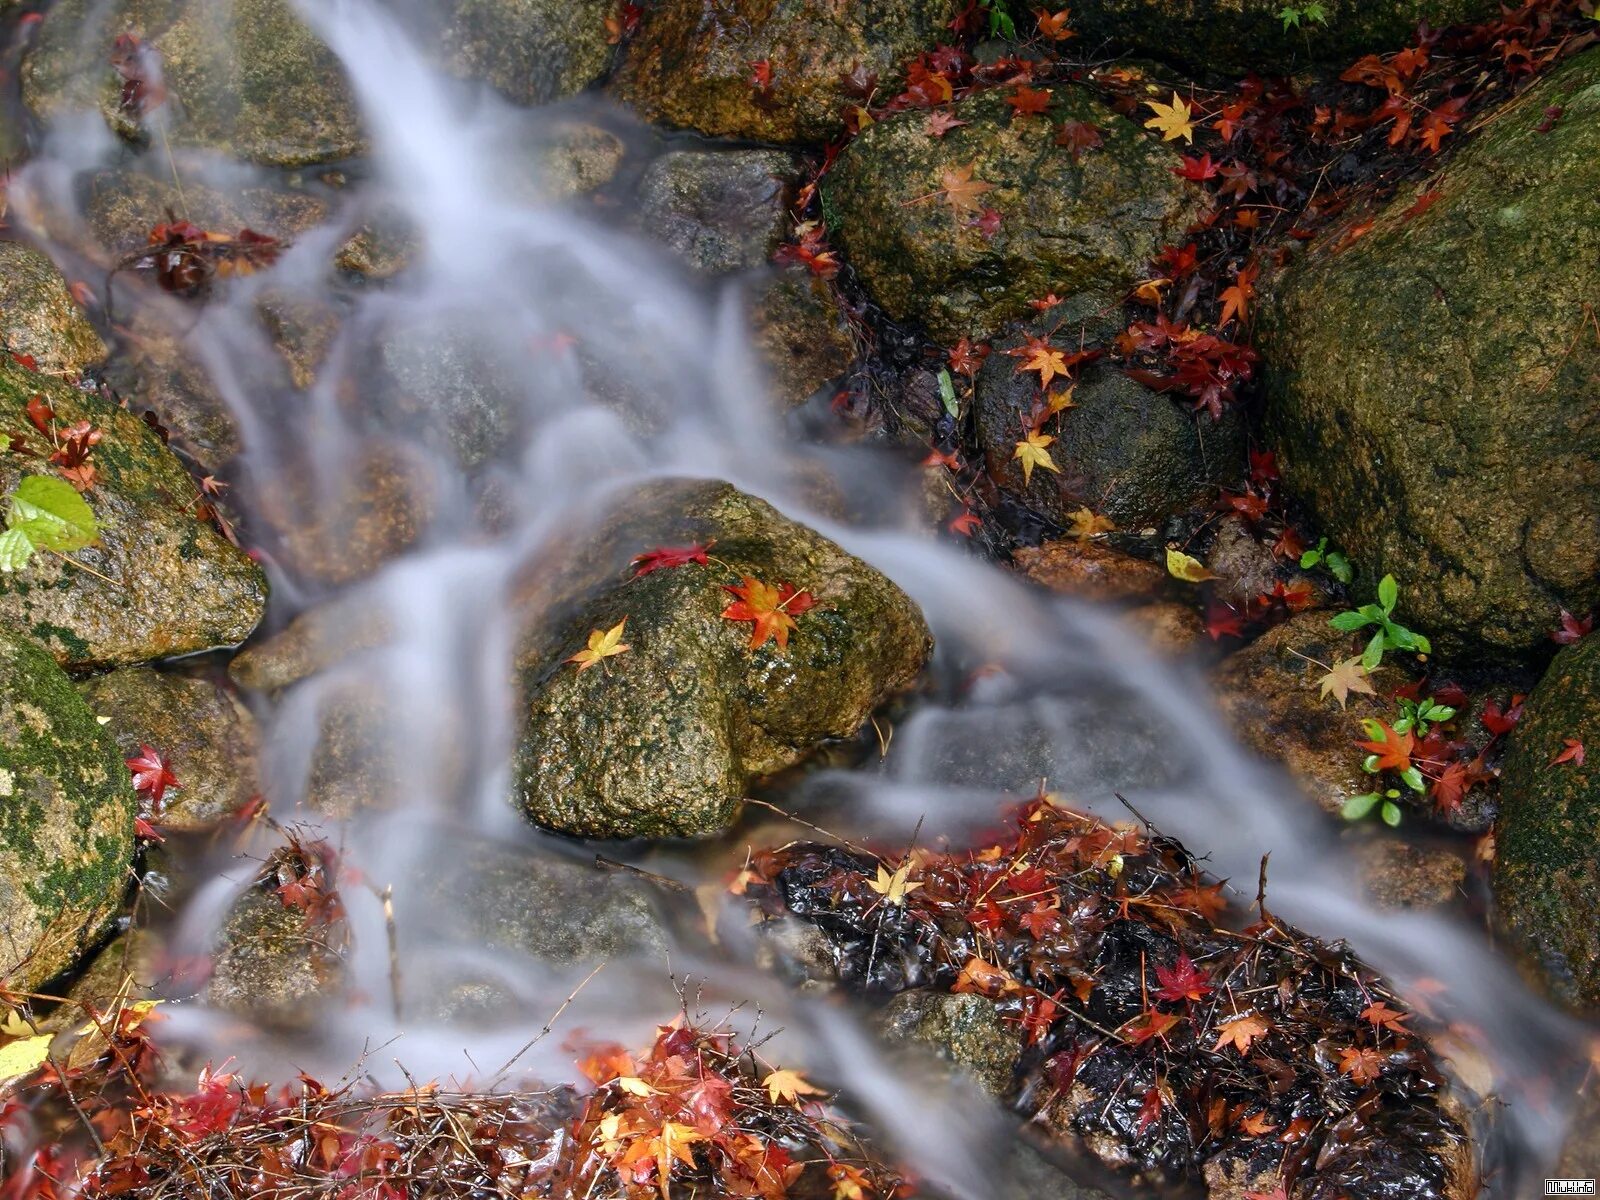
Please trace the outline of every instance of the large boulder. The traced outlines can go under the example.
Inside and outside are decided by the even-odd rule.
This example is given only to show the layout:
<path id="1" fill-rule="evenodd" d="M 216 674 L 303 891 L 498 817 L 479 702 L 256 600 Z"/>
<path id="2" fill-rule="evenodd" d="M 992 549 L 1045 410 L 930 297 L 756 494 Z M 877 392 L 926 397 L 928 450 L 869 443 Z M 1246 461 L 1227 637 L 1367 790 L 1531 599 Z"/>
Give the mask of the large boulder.
<path id="1" fill-rule="evenodd" d="M 1595 850 L 1600 841 L 1600 638 L 1592 635 L 1561 651 L 1525 703 L 1522 719 L 1511 734 L 1502 770 L 1501 803 L 1493 884 L 1500 917 L 1540 967 L 1551 991 L 1567 1003 L 1591 1009 L 1600 1008 L 1600 862 Z"/>
<path id="2" fill-rule="evenodd" d="M 874 76 L 881 95 L 896 92 L 905 62 L 947 36 L 947 24 L 962 6 L 957 0 L 900 0 L 892 5 L 854 0 L 662 0 L 647 7 L 612 86 L 619 97 L 653 121 L 692 128 L 711 135 L 744 137 L 780 143 L 825 142 L 843 130 L 843 110 L 862 101 L 863 92 L 852 89 L 848 76 Z M 771 72 L 767 87 L 757 86 L 757 63 L 765 63 Z"/>
<path id="3" fill-rule="evenodd" d="M 1173 175 L 1179 154 L 1100 103 L 1086 89 L 1062 84 L 1051 88 L 1048 115 L 1013 117 L 1007 89 L 988 90 L 949 107 L 950 116 L 965 123 L 937 137 L 929 135 L 926 111 L 907 111 L 878 121 L 853 139 L 822 182 L 825 221 L 874 298 L 896 319 L 919 319 L 939 339 L 987 335 L 1009 320 L 1031 314 L 1027 302 L 1053 292 L 1109 305 L 1147 275 L 1149 261 L 1203 213 L 1206 200 L 1198 187 Z M 1056 143 L 1057 131 L 1067 122 L 1083 122 L 1100 130 L 1100 147 L 1076 150 Z M 999 215 L 984 222 L 984 209 Z"/>
<path id="4" fill-rule="evenodd" d="M 1505 659 L 1538 657 L 1562 609 L 1583 612 L 1600 600 L 1600 340 L 1593 335 L 1594 265 L 1600 258 L 1600 225 L 1594 221 L 1594 196 L 1600 187 L 1600 50 L 1591 50 L 1505 107 L 1429 187 L 1436 198 L 1420 212 L 1403 196 L 1378 216 L 1369 233 L 1340 252 L 1313 252 L 1287 272 L 1261 313 L 1269 392 L 1268 427 L 1287 485 L 1310 504 L 1322 528 L 1349 551 L 1368 581 L 1393 573 L 1401 583 L 1401 620 L 1427 631 L 1442 656 L 1477 651 Z"/>
<path id="5" fill-rule="evenodd" d="M 291 0 L 116 0 L 108 5 L 86 0 L 66 0 L 49 8 L 23 69 L 23 99 L 36 116 L 47 122 L 75 108 L 98 108 L 113 130 L 139 142 L 149 135 L 137 111 L 123 103 L 123 80 L 112 64 L 115 41 L 123 34 L 138 34 L 158 65 L 169 98 L 158 114 L 174 144 L 212 148 L 236 158 L 273 165 L 297 166 L 346 158 L 362 152 L 365 144 L 357 110 L 337 58 L 302 22 Z"/>
<path id="6" fill-rule="evenodd" d="M 41 372 L 71 377 L 106 358 L 107 347 L 71 296 L 66 283 L 46 254 L 16 242 L 0 242 L 0 343 L 9 354 L 30 357 Z"/>
<path id="7" fill-rule="evenodd" d="M 107 401 L 9 363 L 0 363 L 0 427 L 26 449 L 0 456 L 0 496 L 9 495 L 26 475 L 59 475 L 63 468 L 47 463 L 53 445 L 28 419 L 29 400 L 40 396 L 53 411 L 57 428 L 88 420 L 103 435 L 88 459 L 97 474 L 85 497 L 100 527 L 97 542 L 66 557 L 42 551 L 22 570 L 0 574 L 0 624 L 32 635 L 69 667 L 129 664 L 237 644 L 253 630 L 264 610 L 267 584 L 260 568 L 194 513 L 200 490 L 183 465 L 144 421 Z"/>
<path id="8" fill-rule="evenodd" d="M 919 609 L 892 582 L 821 536 L 725 483 L 669 481 L 645 487 L 607 515 L 583 544 L 574 575 L 553 594 L 570 600 L 528 606 L 529 630 L 518 657 L 524 722 L 514 767 L 517 802 L 534 822 L 563 832 L 601 837 L 694 835 L 717 831 L 733 819 L 752 779 L 792 765 L 823 740 L 853 734 L 882 700 L 917 677 L 932 643 Z M 816 606 L 800 613 L 785 648 L 773 641 L 751 648 L 752 623 L 722 617 L 742 576 L 810 592 Z M 664 569 L 633 579 L 627 563 L 653 547 L 713 543 L 714 562 Z M 591 635 L 623 621 L 629 650 L 587 670 L 566 661 Z"/>
<path id="9" fill-rule="evenodd" d="M 1366 52 L 1396 50 L 1414 39 L 1420 21 L 1435 27 L 1489 18 L 1499 12 L 1498 0 L 1321 0 L 1319 5 L 1271 0 L 1082 0 L 1072 5 L 1072 28 L 1082 37 L 1206 71 L 1228 74 L 1261 73 L 1286 74 L 1305 64 L 1346 62 Z M 1298 22 L 1284 17 L 1291 10 L 1300 14 Z M 1320 6 L 1324 17 L 1309 16 Z"/>
<path id="10" fill-rule="evenodd" d="M 522 104 L 540 104 L 578 93 L 603 77 L 610 64 L 612 50 L 607 40 L 606 20 L 616 12 L 615 0 L 452 0 L 441 8 L 446 22 L 437 42 L 449 70 L 467 78 L 486 81 L 512 101 Z"/>
<path id="11" fill-rule="evenodd" d="M 50 655 L 32 642 L 10 631 L 0 631 L 0 980 L 15 991 L 31 991 L 68 967 L 98 936 L 120 904 L 132 860 L 135 793 L 118 748 Z"/>

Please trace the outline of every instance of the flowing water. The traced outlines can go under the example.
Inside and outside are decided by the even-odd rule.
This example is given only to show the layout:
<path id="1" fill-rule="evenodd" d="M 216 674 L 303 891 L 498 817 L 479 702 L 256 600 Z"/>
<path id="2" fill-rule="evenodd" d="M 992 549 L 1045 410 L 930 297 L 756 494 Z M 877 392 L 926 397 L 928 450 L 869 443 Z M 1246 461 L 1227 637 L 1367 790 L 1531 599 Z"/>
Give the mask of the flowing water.
<path id="1" fill-rule="evenodd" d="M 1525 1187 L 1560 1144 L 1570 1083 L 1559 1082 L 1581 1033 L 1527 992 L 1481 930 L 1440 914 L 1379 912 L 1366 902 L 1337 830 L 1235 746 L 1218 725 L 1201 678 L 1152 655 L 1103 611 L 1030 591 L 919 521 L 917 472 L 880 448 L 803 439 L 769 396 L 740 318 L 742 280 L 711 291 L 602 210 L 542 202 L 528 185 L 529 150 L 571 112 L 519 110 L 435 71 L 392 9 L 374 0 L 305 0 L 303 15 L 343 61 L 365 114 L 374 153 L 333 195 L 333 215 L 266 272 L 232 281 L 203 307 L 120 282 L 115 303 L 180 334 L 228 405 L 245 441 L 235 501 L 267 552 L 276 627 L 303 608 L 337 598 L 368 615 L 387 637 L 260 705 L 271 811 L 287 821 L 307 794 L 320 714 L 361 685 L 381 693 L 387 794 L 343 823 L 308 809 L 296 816 L 334 842 L 369 887 L 347 886 L 352 983 L 342 1007 L 316 1029 L 287 1038 L 193 1004 L 174 1007 L 168 1036 L 262 1074 L 341 1073 L 358 1060 L 378 1079 L 487 1077 L 520 1048 L 586 974 L 489 950 L 418 897 L 422 879 L 472 875 L 484 845 L 513 849 L 530 864 L 594 852 L 529 830 L 507 805 L 513 737 L 513 593 L 557 538 L 568 538 L 612 497 L 655 475 L 725 478 L 834 538 L 884 571 L 921 604 L 938 641 L 931 682 L 900 721 L 883 757 L 804 775 L 780 797 L 799 814 L 847 835 L 960 841 L 993 823 L 1003 795 L 1030 792 L 1039 782 L 1116 820 L 1119 792 L 1253 898 L 1260 857 L 1270 851 L 1269 903 L 1277 914 L 1355 949 L 1452 1024 L 1462 1061 L 1492 1072 L 1504 1104 L 1483 1113 L 1499 1195 Z M 1001 1125 L 881 1057 L 854 1009 L 797 993 L 755 970 L 736 920 L 718 948 L 687 937 L 670 956 L 609 963 L 524 1061 L 552 1079 L 571 1073 L 560 1032 L 573 1027 L 635 1043 L 678 1008 L 675 980 L 692 979 L 690 999 L 714 1014 L 737 1002 L 765 1028 L 783 1027 L 778 1054 L 841 1086 L 892 1146 L 956 1195 L 985 1196 L 988 1158 L 1006 1146 Z M 74 222 L 83 172 L 128 159 L 96 116 L 58 119 L 44 149 L 12 184 L 13 216 L 77 278 L 86 275 Z M 367 579 L 336 585 L 346 532 L 357 524 L 367 458 L 429 497 L 416 544 Z M 175 955 L 205 955 L 229 903 L 254 877 L 263 849 L 198 851 L 172 868 L 188 878 L 172 928 Z M 355 288 L 331 280 L 325 264 L 353 229 L 375 212 L 400 213 L 418 233 L 408 268 L 382 287 Z M 747 845 L 807 835 L 757 813 L 713 846 L 606 849 L 606 853 L 692 885 L 722 879 Z M 263 329 L 258 302 L 270 296 L 339 317 L 313 386 L 296 391 Z M 139 165 L 157 176 L 176 170 L 189 188 L 248 184 L 248 169 L 194 151 L 165 156 L 158 139 Z M 487 978 L 510 1004 L 493 1019 L 446 1019 L 431 999 Z M 405 411 L 373 399 L 397 368 L 457 383 Z M 393 888 L 400 982 L 396 997 L 382 889 Z M 822 475 L 846 501 L 823 513 L 807 503 Z M 626 132 L 624 114 L 597 114 Z"/>

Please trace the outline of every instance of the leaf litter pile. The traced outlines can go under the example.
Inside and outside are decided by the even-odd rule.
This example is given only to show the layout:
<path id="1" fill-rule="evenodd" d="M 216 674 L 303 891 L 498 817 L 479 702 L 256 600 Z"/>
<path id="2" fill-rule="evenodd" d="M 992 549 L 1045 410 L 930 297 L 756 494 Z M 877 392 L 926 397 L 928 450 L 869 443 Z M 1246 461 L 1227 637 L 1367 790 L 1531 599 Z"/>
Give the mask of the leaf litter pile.
<path id="1" fill-rule="evenodd" d="M 1409 1014 L 1375 974 L 1341 946 L 1329 946 L 1286 925 L 1261 905 L 1255 923 L 1222 923 L 1237 914 L 1183 846 L 1147 828 L 1111 826 L 1040 795 L 1019 807 L 1006 834 L 979 850 L 942 853 L 913 848 L 892 871 L 872 856 L 812 842 L 757 853 L 734 885 L 772 921 L 800 917 L 826 935 L 841 982 L 855 991 L 879 996 L 921 987 L 986 997 L 1024 1042 L 1010 1097 L 1018 1111 L 1150 1184 L 1203 1179 L 1253 1196 L 1324 1200 L 1345 1196 L 1430 1198 L 1469 1193 L 1473 1154 L 1446 1081 Z"/>

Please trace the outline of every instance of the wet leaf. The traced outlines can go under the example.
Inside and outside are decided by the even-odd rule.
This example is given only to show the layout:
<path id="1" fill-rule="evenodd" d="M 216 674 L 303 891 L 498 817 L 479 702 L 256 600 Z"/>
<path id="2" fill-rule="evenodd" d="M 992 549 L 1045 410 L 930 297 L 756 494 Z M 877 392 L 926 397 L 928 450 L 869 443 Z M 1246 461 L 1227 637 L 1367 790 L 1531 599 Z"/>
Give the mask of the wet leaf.
<path id="1" fill-rule="evenodd" d="M 1174 91 L 1171 104 L 1164 104 L 1158 101 L 1151 101 L 1146 104 L 1156 115 L 1144 123 L 1145 127 L 1159 131 L 1164 141 L 1171 141 L 1181 137 L 1188 143 L 1192 143 L 1195 130 L 1194 110 Z"/>
<path id="2" fill-rule="evenodd" d="M 1166 551 L 1165 562 L 1168 573 L 1175 578 L 1189 583 L 1200 583 L 1215 577 L 1198 559 L 1170 546 Z"/>
<path id="3" fill-rule="evenodd" d="M 590 633 L 586 647 L 567 658 L 566 662 L 575 663 L 580 673 L 610 658 L 631 650 L 631 646 L 621 641 L 627 618 L 625 617 L 614 626 L 607 630 L 595 629 Z"/>
<path id="4" fill-rule="evenodd" d="M 1031 485 L 1031 475 L 1033 468 L 1038 467 L 1059 474 L 1059 469 L 1048 452 L 1048 447 L 1056 441 L 1053 436 L 1044 434 L 1037 430 L 1030 430 L 1024 438 L 1016 443 L 1013 458 L 1021 463 L 1025 486 Z"/>
<path id="5" fill-rule="evenodd" d="M 724 609 L 720 615 L 726 620 L 751 622 L 753 626 L 748 646 L 752 650 L 758 648 L 770 639 L 775 640 L 780 648 L 786 648 L 789 633 L 797 629 L 795 617 L 813 608 L 816 602 L 809 592 L 796 589 L 786 582 L 774 587 L 750 576 L 744 576 L 739 586 L 725 585 L 724 589 L 739 598 Z"/>
<path id="6" fill-rule="evenodd" d="M 768 1074 L 761 1081 L 773 1103 L 784 1102 L 798 1105 L 801 1095 L 824 1095 L 825 1091 L 812 1085 L 798 1072 L 791 1069 L 779 1069 Z"/>

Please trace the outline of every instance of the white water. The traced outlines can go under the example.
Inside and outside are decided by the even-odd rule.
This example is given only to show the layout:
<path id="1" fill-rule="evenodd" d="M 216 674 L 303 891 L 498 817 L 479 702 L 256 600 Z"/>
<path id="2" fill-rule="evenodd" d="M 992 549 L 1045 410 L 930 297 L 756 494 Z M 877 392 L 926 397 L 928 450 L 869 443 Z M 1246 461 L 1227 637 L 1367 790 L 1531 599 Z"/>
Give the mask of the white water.
<path id="1" fill-rule="evenodd" d="M 392 637 L 263 704 L 271 808 L 282 818 L 303 801 L 321 712 L 352 684 L 373 687 L 387 700 L 382 745 L 399 786 L 347 826 L 305 811 L 377 890 L 392 885 L 399 902 L 428 873 L 471 872 L 480 838 L 519 848 L 533 862 L 575 851 L 526 829 L 506 804 L 512 723 L 513 583 L 551 537 L 575 529 L 611 495 L 655 474 L 724 477 L 823 531 L 886 572 L 922 605 L 939 643 L 934 692 L 898 730 L 882 766 L 813 774 L 791 802 L 846 834 L 941 837 L 992 824 L 999 798 L 1048 778 L 1052 788 L 1117 820 L 1116 790 L 1252 895 L 1260 856 L 1271 852 L 1271 909 L 1321 935 L 1345 938 L 1400 985 L 1436 980 L 1433 1006 L 1489 1061 L 1507 1103 L 1489 1130 L 1496 1162 L 1546 1163 L 1563 1133 L 1560 1106 L 1537 1091 L 1580 1034 L 1528 993 L 1479 932 L 1436 915 L 1377 912 L 1363 900 L 1354 868 L 1328 824 L 1280 778 L 1240 753 L 1215 721 L 1202 680 L 1156 658 L 1103 612 L 1032 593 L 917 522 L 915 473 L 869 448 L 808 448 L 785 429 L 744 342 L 737 284 L 710 298 L 660 251 L 575 209 L 524 202 L 506 181 L 547 119 L 437 75 L 377 0 L 307 0 L 304 15 L 346 64 L 374 142 L 370 173 L 342 194 L 334 217 L 265 274 L 232 282 L 203 308 L 119 284 L 118 306 L 142 305 L 184 336 L 230 408 L 247 444 L 238 503 L 254 514 L 297 504 L 341 537 L 353 463 L 385 445 L 413 460 L 434 496 L 421 542 L 365 581 L 333 589 L 282 544 L 270 558 L 276 619 L 336 594 L 384 617 Z M 347 887 L 354 998 L 312 1036 L 285 1041 L 194 1005 L 176 1006 L 172 1030 L 218 1060 L 237 1054 L 255 1071 L 340 1073 L 359 1056 L 377 1077 L 482 1077 L 515 1052 L 585 973 L 518 960 L 463 939 L 430 941 L 400 926 L 411 1014 L 458 983 L 490 979 L 515 998 L 516 1016 L 489 1024 L 394 1016 L 384 912 L 372 889 Z M 738 938 L 715 959 L 681 947 L 669 968 L 700 980 L 708 1013 L 742 1001 L 788 1031 L 774 1052 L 845 1088 L 891 1142 L 957 1195 L 980 1196 L 999 1124 L 973 1119 L 978 1108 L 884 1062 L 850 1008 L 797 995 L 753 969 Z M 367 401 L 384 348 L 425 361 L 466 354 L 490 374 L 509 419 L 488 464 L 471 472 L 455 461 L 445 410 L 414 415 L 409 428 Z M 77 173 L 126 157 L 94 118 L 60 120 L 44 153 L 12 184 L 13 207 L 40 241 L 77 275 L 83 246 L 68 217 Z M 582 993 L 562 1025 L 638 1042 L 677 1008 L 666 961 L 612 963 Z M 402 209 L 422 235 L 409 268 L 386 286 L 353 292 L 330 281 L 325 264 L 346 235 L 379 203 Z M 291 391 L 254 307 L 268 290 L 340 308 L 337 335 L 308 394 Z M 176 954 L 204 954 L 230 901 L 251 879 L 258 859 L 219 857 L 176 925 Z M 808 510 L 794 481 L 821 467 L 872 524 L 845 524 Z M 645 851 L 634 861 L 698 884 L 740 857 L 737 836 L 724 854 Z M 242 170 L 199 154 L 177 156 L 184 180 L 238 181 Z M 571 1070 L 558 1033 L 524 1060 L 552 1078 Z M 620 388 L 648 417 L 646 433 L 600 398 Z M 474 515 L 486 495 L 500 507 L 492 536 Z M 761 822 L 751 841 L 805 835 Z M 577 354 L 547 349 L 573 336 Z"/>

